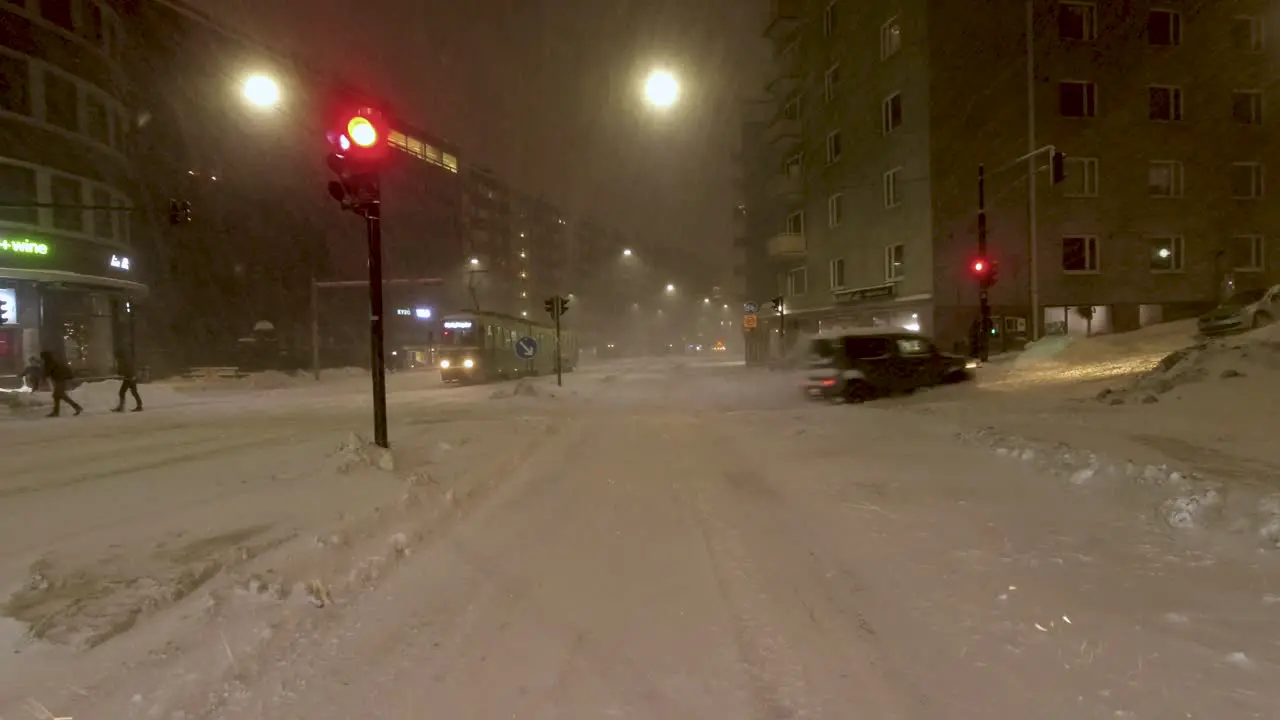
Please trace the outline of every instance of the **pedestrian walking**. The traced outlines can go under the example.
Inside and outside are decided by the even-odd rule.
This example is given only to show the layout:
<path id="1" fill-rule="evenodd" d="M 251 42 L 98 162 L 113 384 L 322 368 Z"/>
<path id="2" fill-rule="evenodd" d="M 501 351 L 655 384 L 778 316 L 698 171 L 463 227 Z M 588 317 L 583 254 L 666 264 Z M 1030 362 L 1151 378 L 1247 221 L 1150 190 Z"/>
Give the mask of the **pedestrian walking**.
<path id="1" fill-rule="evenodd" d="M 22 377 L 24 386 L 31 392 L 35 392 L 39 390 L 42 384 L 44 375 L 41 362 L 39 358 L 33 355 L 29 357 L 26 367 L 24 368 Z"/>
<path id="2" fill-rule="evenodd" d="M 60 406 L 63 401 L 70 405 L 77 416 L 82 413 L 83 408 L 70 397 L 67 392 L 68 384 L 73 377 L 70 368 L 66 365 L 56 360 L 51 352 L 43 351 L 40 355 L 43 367 L 44 377 L 50 381 L 53 391 L 53 408 L 47 417 L 56 417 L 60 415 Z"/>
<path id="3" fill-rule="evenodd" d="M 134 400 L 135 406 L 132 411 L 139 412 L 143 410 L 142 401 L 137 386 L 136 367 L 130 354 L 124 349 L 116 352 L 117 373 L 121 381 L 118 404 L 112 411 L 119 413 L 124 412 L 126 393 L 131 393 Z"/>

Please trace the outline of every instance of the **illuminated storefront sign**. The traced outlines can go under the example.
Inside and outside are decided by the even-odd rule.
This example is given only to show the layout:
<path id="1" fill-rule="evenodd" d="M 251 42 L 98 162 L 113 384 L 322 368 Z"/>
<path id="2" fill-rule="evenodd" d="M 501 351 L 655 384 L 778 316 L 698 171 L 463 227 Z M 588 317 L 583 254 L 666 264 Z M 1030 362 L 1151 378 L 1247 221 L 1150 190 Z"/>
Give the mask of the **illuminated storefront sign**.
<path id="1" fill-rule="evenodd" d="M 18 308 L 16 292 L 12 289 L 8 288 L 0 288 L 0 325 L 17 325 Z M 7 335 L 0 335 L 0 336 L 7 337 Z"/>
<path id="2" fill-rule="evenodd" d="M 423 307 L 419 307 L 414 309 L 414 314 L 417 319 L 424 320 L 429 320 L 432 316 L 432 312 L 430 308 Z"/>
<path id="3" fill-rule="evenodd" d="M 447 329 L 469 329 L 473 326 L 471 321 L 446 321 L 443 326 Z"/>
<path id="4" fill-rule="evenodd" d="M 131 261 L 129 257 L 115 255 L 113 254 L 110 260 L 110 266 L 113 268 L 128 271 L 131 269 Z"/>
<path id="5" fill-rule="evenodd" d="M 396 315 L 401 316 L 407 317 L 412 315 L 411 309 L 405 308 L 400 308 L 396 310 Z"/>
<path id="6" fill-rule="evenodd" d="M 26 255 L 45 256 L 50 254 L 50 248 L 47 244 L 24 239 L 22 240 L 12 240 L 5 238 L 0 238 L 0 253 L 19 255 Z"/>

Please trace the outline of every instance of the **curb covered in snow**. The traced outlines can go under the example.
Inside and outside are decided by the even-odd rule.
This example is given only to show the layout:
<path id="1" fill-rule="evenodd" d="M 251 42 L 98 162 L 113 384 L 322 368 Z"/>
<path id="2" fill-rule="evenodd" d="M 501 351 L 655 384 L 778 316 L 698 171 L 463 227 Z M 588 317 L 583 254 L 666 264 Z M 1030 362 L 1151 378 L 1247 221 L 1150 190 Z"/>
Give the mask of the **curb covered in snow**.
<path id="1" fill-rule="evenodd" d="M 1158 507 L 1158 516 L 1166 526 L 1179 530 L 1203 529 L 1223 519 L 1225 507 L 1225 487 L 1220 483 L 1209 481 L 1195 474 L 1172 469 L 1166 465 L 1138 465 L 1130 461 L 1114 462 L 1089 451 L 1078 449 L 1064 443 L 1050 444 L 1000 432 L 987 426 L 979 430 L 958 433 L 957 438 L 965 442 L 985 446 L 999 456 L 1034 464 L 1053 475 L 1067 479 L 1072 485 L 1088 485 L 1104 479 L 1122 480 L 1145 486 L 1172 490 L 1175 494 L 1161 502 Z M 1253 526 L 1266 547 L 1280 548 L 1280 493 L 1263 499 L 1256 504 L 1255 518 L 1241 518 L 1230 525 L 1233 530 L 1246 530 Z"/>

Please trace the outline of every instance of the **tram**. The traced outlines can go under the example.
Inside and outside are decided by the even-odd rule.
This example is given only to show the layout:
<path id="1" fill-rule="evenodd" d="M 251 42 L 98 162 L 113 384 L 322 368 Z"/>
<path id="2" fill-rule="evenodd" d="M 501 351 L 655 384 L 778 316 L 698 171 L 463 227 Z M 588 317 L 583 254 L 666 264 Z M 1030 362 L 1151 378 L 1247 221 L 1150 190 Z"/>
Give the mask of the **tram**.
<path id="1" fill-rule="evenodd" d="M 504 314 L 479 311 L 461 311 L 441 317 L 441 330 L 437 356 L 443 381 L 458 383 L 487 382 L 554 373 L 556 369 L 556 346 L 554 326 Z M 570 372 L 578 365 L 579 351 L 576 334 L 562 329 L 560 347 L 563 372 Z M 537 349 L 532 358 L 522 358 L 517 351 L 517 345 L 523 337 L 533 338 Z"/>

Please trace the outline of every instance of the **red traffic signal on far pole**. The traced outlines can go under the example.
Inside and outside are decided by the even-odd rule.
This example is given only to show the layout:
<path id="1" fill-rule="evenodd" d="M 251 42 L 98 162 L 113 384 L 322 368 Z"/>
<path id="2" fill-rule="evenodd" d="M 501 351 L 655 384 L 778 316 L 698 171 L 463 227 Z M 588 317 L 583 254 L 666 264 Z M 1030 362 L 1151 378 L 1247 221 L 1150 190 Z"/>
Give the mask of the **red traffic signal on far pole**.
<path id="1" fill-rule="evenodd" d="M 975 275 L 981 276 L 986 274 L 988 267 L 987 262 L 983 259 L 977 259 L 972 263 L 972 268 Z"/>
<path id="2" fill-rule="evenodd" d="M 362 160 L 378 160 L 384 155 L 387 148 L 387 140 L 388 130 L 386 120 L 380 111 L 371 107 L 361 107 L 346 111 L 340 114 L 328 134 L 329 139 L 339 154 Z"/>
<path id="3" fill-rule="evenodd" d="M 978 280 L 981 287 L 988 288 L 995 284 L 998 276 L 999 266 L 998 261 L 993 261 L 986 258 L 977 258 L 972 261 L 971 266 L 971 271 Z"/>

